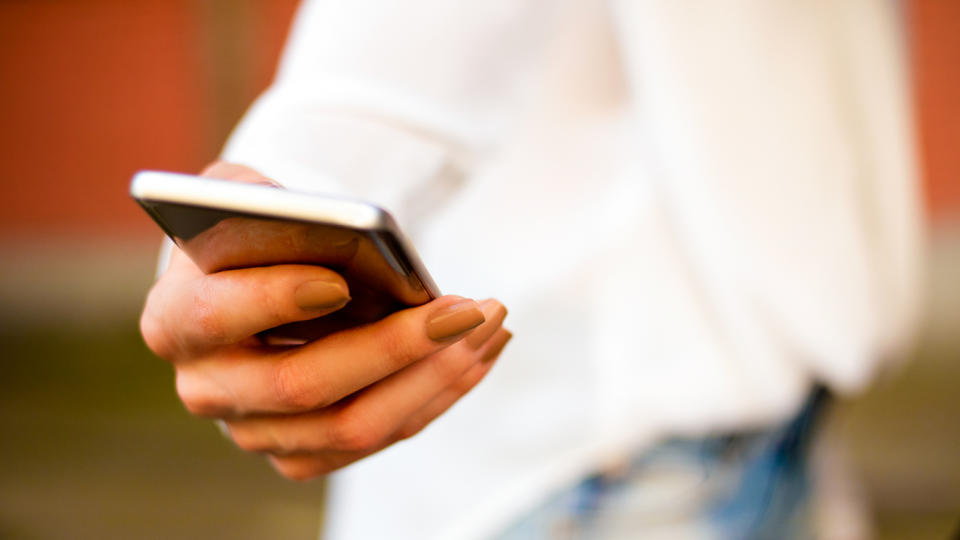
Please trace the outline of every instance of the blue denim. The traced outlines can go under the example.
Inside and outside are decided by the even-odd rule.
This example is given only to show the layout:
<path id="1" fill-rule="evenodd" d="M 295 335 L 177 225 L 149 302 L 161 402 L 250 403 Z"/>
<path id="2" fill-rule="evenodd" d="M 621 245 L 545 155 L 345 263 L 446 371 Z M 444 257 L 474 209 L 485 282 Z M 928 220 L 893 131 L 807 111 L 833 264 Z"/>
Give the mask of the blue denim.
<path id="1" fill-rule="evenodd" d="M 795 419 L 771 429 L 698 438 L 673 439 L 640 453 L 616 471 L 592 475 L 570 489 L 556 495 L 494 538 L 500 540 L 558 539 L 581 540 L 604 540 L 642 538 L 802 539 L 814 537 L 809 511 L 810 493 L 806 458 L 826 396 L 823 388 L 816 388 Z"/>

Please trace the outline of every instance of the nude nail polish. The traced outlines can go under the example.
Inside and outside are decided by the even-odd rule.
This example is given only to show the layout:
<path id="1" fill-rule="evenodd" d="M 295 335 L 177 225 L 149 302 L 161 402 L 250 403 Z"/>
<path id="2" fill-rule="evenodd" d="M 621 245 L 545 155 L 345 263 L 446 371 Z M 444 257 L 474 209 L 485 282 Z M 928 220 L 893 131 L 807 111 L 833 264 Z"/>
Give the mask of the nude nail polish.
<path id="1" fill-rule="evenodd" d="M 466 339 L 467 343 L 474 349 L 480 348 L 487 340 L 491 338 L 502 325 L 507 314 L 507 308 L 495 300 L 491 299 L 483 302 L 482 306 L 485 312 L 487 323 L 470 334 Z"/>
<path id="2" fill-rule="evenodd" d="M 489 362 L 496 358 L 503 350 L 510 341 L 513 336 L 512 332 L 507 331 L 506 338 L 502 342 L 497 345 L 493 347 L 485 353 L 481 360 L 483 363 Z"/>
<path id="3" fill-rule="evenodd" d="M 294 293 L 294 299 L 296 303 L 301 309 L 308 310 L 316 310 L 333 309 L 341 307 L 349 301 L 350 297 L 343 285 L 333 282 L 322 280 L 317 280 L 313 281 L 308 281 L 298 286 Z"/>
<path id="4" fill-rule="evenodd" d="M 445 341 L 456 337 L 478 326 L 484 322 L 485 318 L 479 304 L 472 300 L 465 300 L 440 309 L 431 315 L 427 323 L 427 336 L 434 341 Z"/>

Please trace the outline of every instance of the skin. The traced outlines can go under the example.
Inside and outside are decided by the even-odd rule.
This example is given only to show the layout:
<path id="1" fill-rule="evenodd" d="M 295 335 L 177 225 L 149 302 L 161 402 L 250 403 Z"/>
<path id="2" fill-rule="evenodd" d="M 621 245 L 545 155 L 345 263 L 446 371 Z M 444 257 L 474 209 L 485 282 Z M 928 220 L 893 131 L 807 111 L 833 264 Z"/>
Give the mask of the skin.
<path id="1" fill-rule="evenodd" d="M 347 288 L 341 277 L 327 268 L 305 265 L 281 265 L 204 273 L 185 255 L 175 248 L 168 268 L 150 291 L 141 318 L 141 331 L 149 349 L 174 365 L 178 396 L 191 414 L 222 420 L 235 443 L 244 450 L 266 454 L 279 473 L 290 479 L 305 480 L 329 473 L 418 433 L 476 385 L 487 374 L 512 334 L 502 326 L 507 309 L 495 299 L 476 304 L 456 296 L 444 296 L 424 305 L 397 312 L 375 323 L 338 332 L 299 346 L 266 345 L 256 334 L 282 324 L 321 317 L 341 308 L 301 308 L 294 293 L 302 283 L 319 280 Z M 428 338 L 429 322 L 445 309 L 458 304 L 482 310 L 485 322 L 467 332 L 439 341 Z M 259 183 L 271 182 L 250 168 L 218 162 L 203 172 L 207 176 Z"/>

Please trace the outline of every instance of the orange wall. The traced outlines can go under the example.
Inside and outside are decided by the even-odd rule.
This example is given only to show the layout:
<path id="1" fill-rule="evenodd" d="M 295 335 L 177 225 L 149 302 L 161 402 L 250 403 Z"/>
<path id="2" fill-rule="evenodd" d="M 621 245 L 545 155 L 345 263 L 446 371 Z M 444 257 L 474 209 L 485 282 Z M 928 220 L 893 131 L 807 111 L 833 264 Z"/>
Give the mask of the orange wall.
<path id="1" fill-rule="evenodd" d="M 913 68 L 921 162 L 924 169 L 926 204 L 933 219 L 960 219 L 960 2 L 948 0 L 915 0 L 909 3 L 908 16 L 911 26 L 910 39 L 914 62 Z"/>
<path id="2" fill-rule="evenodd" d="M 202 3 L 192 0 L 46 0 L 0 2 L 0 239 L 21 236 L 26 232 L 155 234 L 155 229 L 126 196 L 127 180 L 137 168 L 195 171 L 214 158 L 231 125 L 269 80 L 297 0 L 234 0 Z M 934 219 L 960 215 L 960 12 L 960 1 L 916 0 L 909 5 L 919 130 L 926 181 L 926 202 Z"/>
<path id="3" fill-rule="evenodd" d="M 80 232 L 153 234 L 154 228 L 125 194 L 130 175 L 140 167 L 195 171 L 215 157 L 228 127 L 269 80 L 296 0 L 234 0 L 216 3 L 224 9 L 212 10 L 211 3 L 188 0 L 46 0 L 0 2 L 0 183 L 0 237 L 19 236 L 25 232 L 58 233 Z M 254 52 L 245 64 L 229 66 L 243 73 L 225 73 L 217 61 L 230 48 Z M 214 43 L 210 36 L 237 37 L 237 43 Z M 240 82 L 224 90 L 222 80 Z M 229 101 L 233 109 L 225 111 L 221 101 Z M 230 90 L 229 100 L 217 95 Z"/>

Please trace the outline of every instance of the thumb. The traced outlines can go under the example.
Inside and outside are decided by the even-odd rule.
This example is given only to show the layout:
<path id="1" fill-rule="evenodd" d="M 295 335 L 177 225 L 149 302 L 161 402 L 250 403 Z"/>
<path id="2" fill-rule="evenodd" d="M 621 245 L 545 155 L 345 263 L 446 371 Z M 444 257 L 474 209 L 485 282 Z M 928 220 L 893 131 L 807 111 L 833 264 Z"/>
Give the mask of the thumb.
<path id="1" fill-rule="evenodd" d="M 218 160 L 208 166 L 202 171 L 201 176 L 247 183 L 261 184 L 280 187 L 279 183 L 265 176 L 256 170 L 244 165 Z"/>

